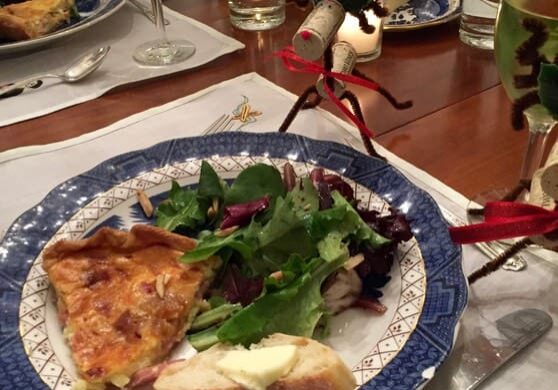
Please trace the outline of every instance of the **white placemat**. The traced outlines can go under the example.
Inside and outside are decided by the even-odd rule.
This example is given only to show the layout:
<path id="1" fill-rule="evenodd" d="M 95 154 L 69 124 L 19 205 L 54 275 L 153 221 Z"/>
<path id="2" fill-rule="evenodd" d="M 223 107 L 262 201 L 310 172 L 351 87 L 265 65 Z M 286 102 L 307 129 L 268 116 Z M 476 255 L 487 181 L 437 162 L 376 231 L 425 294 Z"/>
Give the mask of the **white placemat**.
<path id="1" fill-rule="evenodd" d="M 65 180 L 89 169 L 107 159 L 125 152 L 144 148 L 159 142 L 175 138 L 199 135 L 221 115 L 233 113 L 243 103 L 250 104 L 252 123 L 234 122 L 234 128 L 250 132 L 276 131 L 297 97 L 256 74 L 251 73 L 222 83 L 181 99 L 127 118 L 110 126 L 74 139 L 46 146 L 18 148 L 0 154 L 0 175 L 5 183 L 12 183 L 0 192 L 0 229 L 5 229 L 17 216 L 37 203 L 55 186 Z M 479 334 L 492 337 L 495 320 L 507 313 L 521 308 L 534 307 L 547 311 L 558 322 L 558 308 L 554 300 L 558 293 L 558 267 L 539 258 L 527 256 L 530 264 L 526 271 L 515 273 L 503 271 L 479 281 L 471 287 L 471 299 L 462 324 L 462 335 L 457 343 L 466 343 Z M 558 371 L 555 367 L 558 338 L 558 328 L 555 327 L 532 347 L 522 354 L 505 369 L 495 374 L 486 385 L 485 389 L 525 389 L 536 383 L 539 389 L 553 389 L 558 380 Z M 289 131 L 315 138 L 359 145 L 356 129 L 328 112 L 318 109 L 300 112 Z M 379 146 L 377 150 L 417 185 L 431 194 L 441 206 L 464 219 L 467 199 L 442 183 Z M 467 274 L 488 260 L 474 246 L 464 246 L 464 267 Z M 447 373 L 456 368 L 451 366 L 441 368 Z M 446 390 L 442 385 L 428 390 Z M 34 184 L 29 185 L 30 176 Z"/>
<path id="2" fill-rule="evenodd" d="M 0 127 L 43 115 L 99 97 L 112 88 L 124 84 L 161 76 L 172 73 L 197 67 L 228 53 L 244 48 L 242 43 L 220 33 L 206 25 L 166 8 L 165 17 L 171 23 L 166 27 L 168 38 L 187 39 L 196 45 L 196 53 L 184 62 L 170 66 L 154 68 L 138 66 L 132 58 L 133 51 L 140 44 L 159 37 L 155 25 L 133 6 L 128 4 L 107 19 L 52 46 L 38 52 L 17 55 L 17 57 L 0 58 L 0 86 L 37 74 L 48 73 L 62 73 L 71 62 L 88 51 L 104 45 L 111 45 L 111 49 L 105 61 L 97 71 L 78 83 L 72 84 L 64 84 L 54 79 L 45 79 L 43 85 L 37 89 L 28 89 L 21 95 L 0 100 Z"/>

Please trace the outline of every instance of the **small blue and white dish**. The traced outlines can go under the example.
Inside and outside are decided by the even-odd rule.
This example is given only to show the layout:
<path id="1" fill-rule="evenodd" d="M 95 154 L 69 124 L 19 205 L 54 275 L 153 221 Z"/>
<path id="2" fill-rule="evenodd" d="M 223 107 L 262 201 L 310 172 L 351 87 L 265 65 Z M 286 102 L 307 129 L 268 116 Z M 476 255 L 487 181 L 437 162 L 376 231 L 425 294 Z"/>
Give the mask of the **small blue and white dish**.
<path id="1" fill-rule="evenodd" d="M 453 346 L 457 326 L 466 305 L 468 292 L 462 265 L 461 251 L 450 239 L 447 225 L 433 199 L 410 182 L 391 165 L 336 143 L 312 140 L 298 135 L 273 133 L 253 134 L 234 132 L 201 137 L 172 140 L 115 157 L 57 186 L 36 206 L 20 216 L 9 229 L 0 245 L 0 389 L 43 389 L 70 390 L 76 379 L 76 373 L 58 321 L 54 294 L 42 266 L 42 252 L 47 245 L 60 239 L 80 239 L 103 225 L 126 229 L 136 223 L 150 223 L 139 210 L 136 193 L 139 188 L 154 200 L 164 199 L 173 179 L 183 186 L 197 183 L 202 159 L 209 162 L 223 179 L 231 179 L 248 166 L 260 162 L 276 166 L 280 171 L 286 162 L 290 162 L 299 176 L 304 175 L 317 166 L 342 175 L 351 185 L 362 206 L 384 212 L 393 206 L 405 212 L 411 224 L 414 238 L 398 247 L 397 258 L 390 273 L 392 279 L 383 290 L 382 303 L 389 308 L 382 316 L 353 308 L 332 318 L 330 335 L 324 341 L 333 347 L 353 372 L 361 390 L 393 389 L 408 390 L 421 388 L 447 357 Z M 185 340 L 173 358 L 194 352 Z"/>
<path id="2" fill-rule="evenodd" d="M 448 22 L 458 17 L 461 11 L 461 0 L 388 0 L 387 6 L 393 5 L 394 9 L 384 20 L 384 31 L 403 31 L 428 27 Z"/>

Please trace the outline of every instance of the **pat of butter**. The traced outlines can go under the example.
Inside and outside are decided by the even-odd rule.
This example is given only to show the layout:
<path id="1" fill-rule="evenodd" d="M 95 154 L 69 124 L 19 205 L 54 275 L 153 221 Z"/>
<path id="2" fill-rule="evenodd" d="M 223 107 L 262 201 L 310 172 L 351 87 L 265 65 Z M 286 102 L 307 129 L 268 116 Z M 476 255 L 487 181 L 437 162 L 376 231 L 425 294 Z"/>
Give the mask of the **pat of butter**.
<path id="1" fill-rule="evenodd" d="M 275 382 L 284 375 L 288 374 L 296 362 L 297 358 L 297 347 L 293 345 L 285 345 L 249 350 L 236 350 L 230 351 L 220 360 L 216 364 L 218 369 L 227 377 L 250 390 L 264 390 L 271 384 Z"/>

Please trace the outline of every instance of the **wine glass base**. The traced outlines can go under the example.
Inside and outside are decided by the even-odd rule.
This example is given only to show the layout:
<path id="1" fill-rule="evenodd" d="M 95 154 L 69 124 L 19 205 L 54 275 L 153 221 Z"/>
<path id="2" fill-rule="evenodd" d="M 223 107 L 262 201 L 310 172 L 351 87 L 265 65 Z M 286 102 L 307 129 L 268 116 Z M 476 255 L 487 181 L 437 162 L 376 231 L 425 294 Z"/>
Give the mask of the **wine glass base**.
<path id="1" fill-rule="evenodd" d="M 168 41 L 161 39 L 144 43 L 137 47 L 133 53 L 133 57 L 136 62 L 142 65 L 155 67 L 173 65 L 184 61 L 192 56 L 195 52 L 196 48 L 191 42 L 184 40 L 176 40 Z"/>

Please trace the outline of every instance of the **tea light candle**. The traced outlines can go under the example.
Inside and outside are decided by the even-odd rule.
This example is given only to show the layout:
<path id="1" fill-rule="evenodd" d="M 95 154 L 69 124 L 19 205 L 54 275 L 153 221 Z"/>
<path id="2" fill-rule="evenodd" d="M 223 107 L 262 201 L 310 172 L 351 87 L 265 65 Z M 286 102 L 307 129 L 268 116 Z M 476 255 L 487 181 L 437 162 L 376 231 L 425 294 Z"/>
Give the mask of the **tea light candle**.
<path id="1" fill-rule="evenodd" d="M 376 16 L 373 11 L 366 11 L 365 13 L 370 25 L 372 25 L 376 28 L 373 34 L 366 34 L 360 29 L 358 19 L 350 14 L 347 14 L 343 23 L 337 33 L 337 39 L 340 41 L 346 41 L 351 43 L 357 52 L 357 62 L 363 62 L 372 60 L 378 57 L 381 53 L 383 19 Z"/>

